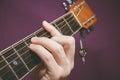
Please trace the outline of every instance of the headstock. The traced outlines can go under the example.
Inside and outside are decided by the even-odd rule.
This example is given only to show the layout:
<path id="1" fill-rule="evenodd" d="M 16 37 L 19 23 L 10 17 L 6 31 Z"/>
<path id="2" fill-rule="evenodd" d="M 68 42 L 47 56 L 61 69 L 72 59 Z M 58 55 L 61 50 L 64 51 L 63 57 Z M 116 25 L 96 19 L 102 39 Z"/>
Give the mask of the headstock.
<path id="1" fill-rule="evenodd" d="M 77 0 L 76 2 L 72 2 L 72 0 L 65 0 L 67 1 L 63 3 L 64 6 L 67 11 L 71 11 L 74 16 L 78 22 L 81 28 L 80 30 L 80 34 L 83 38 L 87 36 L 85 35 L 87 35 L 92 31 L 93 27 L 94 26 L 92 26 L 95 21 L 96 21 L 96 17 L 94 13 L 92 11 L 88 5 L 85 0 Z M 85 58 L 86 54 L 87 54 L 86 49 L 83 48 L 82 40 L 80 40 L 80 44 L 81 48 L 80 52 L 79 52 L 82 58 L 82 61 L 85 62 Z"/>
<path id="2" fill-rule="evenodd" d="M 80 31 L 81 36 L 85 37 L 88 33 L 92 31 L 93 27 L 94 26 L 92 26 L 95 21 L 96 21 L 96 17 L 94 13 L 92 11 L 88 5 L 85 0 L 78 0 L 75 2 L 74 2 L 71 0 L 65 0 L 67 1 L 63 2 L 63 4 L 65 8 L 65 10 L 69 11 L 73 12 L 72 13 L 75 17 L 79 24 L 82 28 Z"/>
<path id="3" fill-rule="evenodd" d="M 70 6 L 70 10 L 74 15 L 80 24 L 80 26 L 86 29 L 87 29 L 96 21 L 96 17 L 94 13 L 92 11 L 88 5 L 85 0 L 79 0 L 77 1 Z"/>

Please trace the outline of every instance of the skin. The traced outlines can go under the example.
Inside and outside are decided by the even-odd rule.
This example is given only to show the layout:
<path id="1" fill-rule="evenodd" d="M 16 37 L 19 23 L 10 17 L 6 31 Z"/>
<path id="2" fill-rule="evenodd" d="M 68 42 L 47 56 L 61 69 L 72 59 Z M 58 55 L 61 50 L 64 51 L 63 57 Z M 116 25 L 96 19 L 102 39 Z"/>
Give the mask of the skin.
<path id="1" fill-rule="evenodd" d="M 47 22 L 45 21 L 43 21 L 42 23 L 43 27 L 53 36 L 51 38 L 43 37 L 33 37 L 31 40 L 31 42 L 30 49 L 36 53 L 41 59 L 43 61 L 42 66 L 40 65 L 37 70 L 36 75 L 40 78 L 36 77 L 37 79 L 34 78 L 34 80 L 66 80 L 67 77 L 71 72 L 74 66 L 74 62 L 75 46 L 75 41 L 73 37 L 71 36 L 66 36 L 61 34 L 60 32 Z"/>

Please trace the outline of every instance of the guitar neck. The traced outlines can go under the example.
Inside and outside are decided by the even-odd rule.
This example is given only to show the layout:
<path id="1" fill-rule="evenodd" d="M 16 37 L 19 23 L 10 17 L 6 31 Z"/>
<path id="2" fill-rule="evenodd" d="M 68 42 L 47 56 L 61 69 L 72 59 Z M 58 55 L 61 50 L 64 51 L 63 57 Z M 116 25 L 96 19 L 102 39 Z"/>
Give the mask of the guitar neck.
<path id="1" fill-rule="evenodd" d="M 30 43 L 31 38 L 35 36 L 40 37 L 46 37 L 50 38 L 52 36 L 43 28 L 41 28 L 39 29 L 33 33 L 24 38 L 16 43 L 5 49 L 1 51 L 0 52 L 0 80 L 20 80 L 26 75 L 34 69 L 41 61 L 35 53 L 31 51 L 28 47 L 31 42 Z M 70 36 L 74 34 L 80 30 L 81 28 L 86 29 L 87 29 L 96 21 L 96 17 L 91 10 L 87 4 L 84 0 L 78 0 L 78 1 L 71 5 L 70 7 L 70 11 L 65 14 L 52 22 L 51 23 L 56 29 L 64 35 L 68 35 Z"/>
<path id="2" fill-rule="evenodd" d="M 50 39 L 51 35 L 43 28 L 41 28 L 39 29 L 33 33 L 29 35 L 23 39 L 19 41 L 11 46 L 5 49 L 0 52 L 0 80 L 18 80 L 22 79 L 25 75 L 32 71 L 40 62 L 41 60 L 37 57 L 35 53 L 31 51 L 28 47 L 30 43 L 30 39 L 35 36 L 40 37 L 49 37 Z M 52 22 L 51 23 L 58 31 L 65 35 L 69 35 L 70 36 L 74 34 L 78 31 L 79 31 L 81 27 L 80 26 L 73 14 L 70 12 L 69 12 L 64 15 L 60 17 Z"/>

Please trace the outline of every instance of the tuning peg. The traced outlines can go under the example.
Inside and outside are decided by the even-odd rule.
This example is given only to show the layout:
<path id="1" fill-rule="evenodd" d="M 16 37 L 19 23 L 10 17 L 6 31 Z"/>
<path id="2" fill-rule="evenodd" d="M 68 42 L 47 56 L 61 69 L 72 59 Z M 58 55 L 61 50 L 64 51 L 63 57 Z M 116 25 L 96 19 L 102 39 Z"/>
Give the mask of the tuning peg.
<path id="1" fill-rule="evenodd" d="M 73 0 L 66 0 L 69 5 L 72 5 L 73 4 Z"/>
<path id="2" fill-rule="evenodd" d="M 62 3 L 63 6 L 66 11 L 68 11 L 68 3 L 66 1 Z"/>
<path id="3" fill-rule="evenodd" d="M 71 0 L 67 0 L 62 3 L 62 4 L 65 10 L 68 11 L 69 10 L 69 6 L 73 4 L 73 1 Z"/>
<path id="4" fill-rule="evenodd" d="M 82 38 L 85 38 L 92 30 L 93 32 L 94 27 L 92 26 L 91 26 L 87 29 L 83 28 L 79 31 Z"/>
<path id="5" fill-rule="evenodd" d="M 87 29 L 88 34 L 89 33 L 95 29 L 93 28 L 95 27 L 91 26 Z"/>

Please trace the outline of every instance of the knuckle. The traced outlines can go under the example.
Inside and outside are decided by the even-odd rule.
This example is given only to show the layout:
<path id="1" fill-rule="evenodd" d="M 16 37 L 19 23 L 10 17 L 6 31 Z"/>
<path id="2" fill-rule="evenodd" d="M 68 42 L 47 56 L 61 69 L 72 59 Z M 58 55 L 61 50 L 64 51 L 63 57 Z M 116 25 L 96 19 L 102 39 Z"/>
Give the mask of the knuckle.
<path id="1" fill-rule="evenodd" d="M 75 44 L 75 40 L 74 37 L 70 36 L 68 38 L 69 41 L 67 42 L 70 46 L 71 45 Z"/>
<path id="2" fill-rule="evenodd" d="M 63 51 L 63 47 L 60 45 L 59 45 L 55 47 L 54 50 L 56 53 L 61 53 Z"/>
<path id="3" fill-rule="evenodd" d="M 49 61 L 47 62 L 51 61 L 52 57 L 52 55 L 50 53 L 49 55 L 45 55 L 44 57 L 46 61 Z"/>

